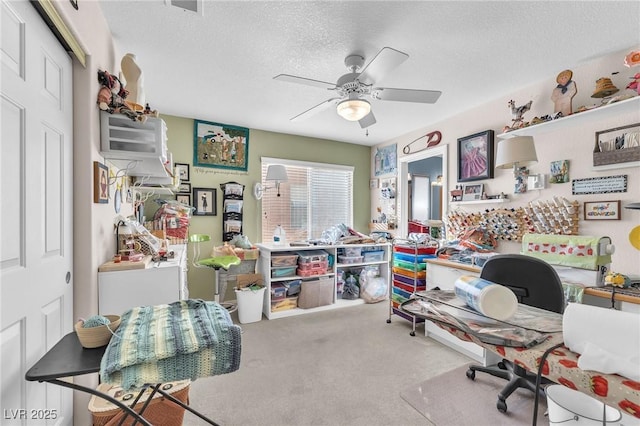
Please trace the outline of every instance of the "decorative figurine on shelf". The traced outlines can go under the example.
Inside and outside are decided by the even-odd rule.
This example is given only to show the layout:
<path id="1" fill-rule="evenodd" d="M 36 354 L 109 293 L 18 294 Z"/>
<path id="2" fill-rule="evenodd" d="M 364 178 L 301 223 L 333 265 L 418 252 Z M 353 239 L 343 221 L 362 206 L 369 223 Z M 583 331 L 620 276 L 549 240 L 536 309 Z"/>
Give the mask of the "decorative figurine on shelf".
<path id="1" fill-rule="evenodd" d="M 633 77 L 630 77 L 633 81 L 626 86 L 627 89 L 630 89 L 635 90 L 640 96 L 640 73 L 636 73 Z"/>
<path id="2" fill-rule="evenodd" d="M 610 96 L 618 92 L 619 90 L 612 82 L 610 78 L 601 77 L 596 82 L 596 89 L 591 97 L 596 98 L 605 98 Z"/>
<path id="3" fill-rule="evenodd" d="M 456 185 L 456 189 L 450 191 L 451 197 L 452 197 L 451 201 L 455 202 L 457 201 L 461 201 L 462 199 L 462 189 L 457 186 Z"/>
<path id="4" fill-rule="evenodd" d="M 561 113 L 565 117 L 572 114 L 572 100 L 577 92 L 576 84 L 572 79 L 572 71 L 567 69 L 559 73 L 556 79 L 557 85 L 552 92 L 551 99 L 554 103 L 554 113 Z"/>
<path id="5" fill-rule="evenodd" d="M 530 110 L 533 101 L 530 101 L 526 104 L 516 107 L 514 100 L 510 100 L 508 104 L 514 117 L 512 120 L 512 124 L 509 129 L 511 130 L 515 130 L 526 126 L 525 125 L 523 118 L 524 113 Z"/>
<path id="6" fill-rule="evenodd" d="M 146 116 L 133 110 L 126 104 L 125 99 L 128 93 L 123 87 L 119 79 L 107 71 L 98 70 L 98 81 L 102 86 L 98 94 L 97 101 L 99 108 L 104 111 L 111 113 L 120 113 L 125 115 L 134 121 L 146 122 Z"/>

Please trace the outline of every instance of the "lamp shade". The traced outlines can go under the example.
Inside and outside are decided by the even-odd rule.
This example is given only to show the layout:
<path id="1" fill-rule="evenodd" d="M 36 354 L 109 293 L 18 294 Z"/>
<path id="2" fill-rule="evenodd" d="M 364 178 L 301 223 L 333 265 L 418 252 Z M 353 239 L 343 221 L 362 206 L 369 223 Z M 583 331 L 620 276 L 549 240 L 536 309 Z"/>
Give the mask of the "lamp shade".
<path id="1" fill-rule="evenodd" d="M 267 170 L 267 174 L 265 180 L 268 181 L 287 182 L 288 178 L 285 166 L 281 165 L 269 165 Z"/>
<path id="2" fill-rule="evenodd" d="M 522 167 L 537 163 L 537 156 L 533 137 L 529 136 L 516 136 L 516 137 L 500 140 L 497 146 L 497 149 L 495 163 L 495 168 L 505 169 L 517 167 Z"/>
<path id="3" fill-rule="evenodd" d="M 630 203 L 625 206 L 626 209 L 633 209 L 640 210 L 640 202 L 632 202 L 634 203 Z"/>
<path id="4" fill-rule="evenodd" d="M 357 121 L 369 114 L 371 110 L 371 106 L 369 102 L 365 100 L 358 98 L 356 94 L 350 94 L 348 99 L 341 101 L 337 106 L 337 113 L 342 117 L 347 120 L 352 121 Z"/>

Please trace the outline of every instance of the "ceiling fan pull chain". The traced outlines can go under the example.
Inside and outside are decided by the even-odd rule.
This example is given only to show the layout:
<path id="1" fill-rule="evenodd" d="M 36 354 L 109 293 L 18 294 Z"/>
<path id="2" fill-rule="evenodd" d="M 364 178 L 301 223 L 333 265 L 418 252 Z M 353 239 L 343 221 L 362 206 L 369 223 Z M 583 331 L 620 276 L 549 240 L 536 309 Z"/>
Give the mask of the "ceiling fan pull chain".
<path id="1" fill-rule="evenodd" d="M 403 153 L 406 155 L 411 153 L 411 149 L 410 146 L 414 143 L 424 138 L 427 138 L 427 143 L 425 147 L 415 152 L 420 152 L 423 150 L 427 149 L 440 143 L 442 136 L 440 131 L 434 131 L 429 133 L 414 140 L 403 147 Z"/>

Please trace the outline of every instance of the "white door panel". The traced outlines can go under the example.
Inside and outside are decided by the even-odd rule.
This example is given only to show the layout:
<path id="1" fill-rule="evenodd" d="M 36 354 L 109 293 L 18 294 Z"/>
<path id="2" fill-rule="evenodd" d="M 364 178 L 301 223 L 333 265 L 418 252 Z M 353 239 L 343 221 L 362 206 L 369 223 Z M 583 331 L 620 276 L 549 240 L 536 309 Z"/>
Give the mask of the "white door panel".
<path id="1" fill-rule="evenodd" d="M 0 250 L 0 350 L 2 354 L 0 365 L 0 394 L 4 425 L 59 424 L 72 424 L 72 392 L 59 386 L 25 381 L 24 376 L 27 370 L 68 332 L 72 331 L 73 285 L 70 274 L 72 270 L 72 68 L 70 58 L 30 3 L 25 0 L 1 1 L 2 36 L 1 43 L 2 79 L 0 98 L 1 103 L 0 194 Z M 30 417 L 31 410 L 57 410 L 56 419 L 45 422 Z"/>

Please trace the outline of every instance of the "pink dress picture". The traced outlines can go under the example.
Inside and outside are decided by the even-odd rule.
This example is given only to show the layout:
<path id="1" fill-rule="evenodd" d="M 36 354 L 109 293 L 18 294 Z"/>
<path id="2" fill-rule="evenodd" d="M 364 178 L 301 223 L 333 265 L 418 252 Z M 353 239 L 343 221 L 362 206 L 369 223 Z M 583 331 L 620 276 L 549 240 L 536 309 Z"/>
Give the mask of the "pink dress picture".
<path id="1" fill-rule="evenodd" d="M 458 181 L 461 182 L 492 178 L 493 176 L 493 131 L 488 131 L 458 139 L 458 162 L 459 166 L 458 175 Z"/>

